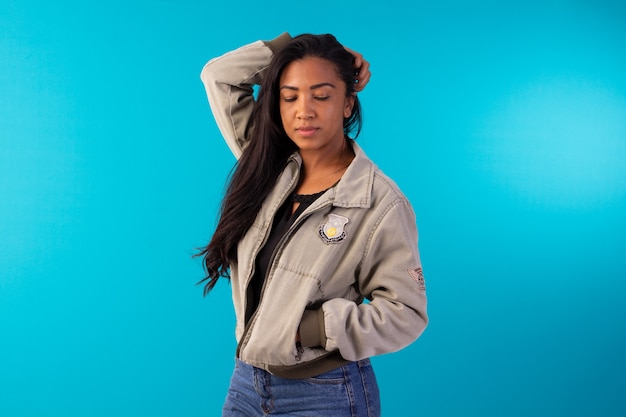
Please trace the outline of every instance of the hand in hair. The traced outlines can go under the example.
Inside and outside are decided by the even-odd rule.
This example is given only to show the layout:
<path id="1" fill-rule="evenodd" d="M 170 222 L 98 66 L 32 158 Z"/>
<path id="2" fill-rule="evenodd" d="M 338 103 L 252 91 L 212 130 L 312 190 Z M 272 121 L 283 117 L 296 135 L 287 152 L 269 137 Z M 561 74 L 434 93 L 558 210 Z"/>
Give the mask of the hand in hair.
<path id="1" fill-rule="evenodd" d="M 346 47 L 345 49 L 349 52 L 354 56 L 355 78 L 355 91 L 359 92 L 363 90 L 368 82 L 371 76 L 369 69 L 369 62 L 365 60 L 361 54 Z"/>

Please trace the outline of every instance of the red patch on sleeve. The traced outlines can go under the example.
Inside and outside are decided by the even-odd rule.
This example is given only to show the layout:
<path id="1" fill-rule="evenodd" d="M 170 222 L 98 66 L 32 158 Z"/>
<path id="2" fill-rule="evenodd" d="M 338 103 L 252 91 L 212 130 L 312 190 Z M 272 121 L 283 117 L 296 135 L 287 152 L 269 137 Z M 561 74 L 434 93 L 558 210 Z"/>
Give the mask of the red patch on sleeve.
<path id="1" fill-rule="evenodd" d="M 419 286 L 420 290 L 425 290 L 425 282 L 423 273 L 422 268 L 415 268 L 417 269 L 412 269 L 408 270 L 408 272 L 410 276 Z"/>

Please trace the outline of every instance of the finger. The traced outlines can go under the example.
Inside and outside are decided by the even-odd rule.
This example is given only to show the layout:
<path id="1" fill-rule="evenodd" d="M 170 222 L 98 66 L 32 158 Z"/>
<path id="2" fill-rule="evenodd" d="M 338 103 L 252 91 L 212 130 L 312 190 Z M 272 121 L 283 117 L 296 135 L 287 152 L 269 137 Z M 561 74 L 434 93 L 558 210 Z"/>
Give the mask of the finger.
<path id="1" fill-rule="evenodd" d="M 353 66 L 356 68 L 361 68 L 363 59 L 361 54 L 349 48 L 345 47 L 344 48 L 354 57 L 354 61 Z"/>
<path id="2" fill-rule="evenodd" d="M 357 83 L 355 86 L 355 90 L 358 91 L 362 91 L 368 83 L 371 77 L 371 72 L 366 72 L 368 73 L 363 76 L 358 78 Z"/>
<path id="3" fill-rule="evenodd" d="M 370 78 L 368 75 L 367 77 L 363 77 L 365 78 L 354 80 L 356 81 L 354 87 L 355 92 L 361 92 L 365 87 L 368 83 Z"/>
<path id="4" fill-rule="evenodd" d="M 359 66 L 360 72 L 361 73 L 365 73 L 369 71 L 370 66 L 369 62 L 364 59 L 361 58 L 361 65 Z"/>
<path id="5" fill-rule="evenodd" d="M 362 91 L 369 81 L 371 77 L 371 72 L 369 68 L 369 63 L 363 59 L 362 67 L 358 69 L 358 75 L 356 75 L 356 79 L 357 83 L 355 85 L 355 91 Z"/>

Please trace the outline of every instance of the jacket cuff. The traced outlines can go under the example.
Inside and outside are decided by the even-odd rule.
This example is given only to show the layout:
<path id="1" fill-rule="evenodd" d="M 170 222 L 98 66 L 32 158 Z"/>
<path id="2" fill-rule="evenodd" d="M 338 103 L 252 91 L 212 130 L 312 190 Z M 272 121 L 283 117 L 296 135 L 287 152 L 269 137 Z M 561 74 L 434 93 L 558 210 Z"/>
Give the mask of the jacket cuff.
<path id="1" fill-rule="evenodd" d="M 301 345 L 305 347 L 316 347 L 318 346 L 325 347 L 326 343 L 326 337 L 324 321 L 324 314 L 322 308 L 315 310 L 305 310 L 300 326 L 300 335 Z"/>
<path id="2" fill-rule="evenodd" d="M 274 54 L 285 46 L 292 38 L 289 33 L 285 32 L 280 35 L 276 38 L 272 40 L 268 41 L 263 41 L 266 46 L 270 48 L 273 54 Z"/>

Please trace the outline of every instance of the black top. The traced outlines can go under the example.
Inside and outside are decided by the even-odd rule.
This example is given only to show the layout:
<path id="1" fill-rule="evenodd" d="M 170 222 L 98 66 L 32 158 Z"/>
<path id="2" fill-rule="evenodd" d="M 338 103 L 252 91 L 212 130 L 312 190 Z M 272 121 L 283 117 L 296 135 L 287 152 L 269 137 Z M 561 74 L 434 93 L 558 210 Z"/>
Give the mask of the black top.
<path id="1" fill-rule="evenodd" d="M 246 324 L 259 305 L 263 284 L 271 262 L 274 250 L 283 236 L 288 230 L 301 213 L 327 190 L 318 193 L 308 195 L 292 194 L 276 213 L 268 239 L 265 245 L 260 251 L 255 262 L 255 271 L 247 290 L 248 292 L 248 302 L 246 306 Z M 299 203 L 298 207 L 292 215 L 293 203 Z"/>

